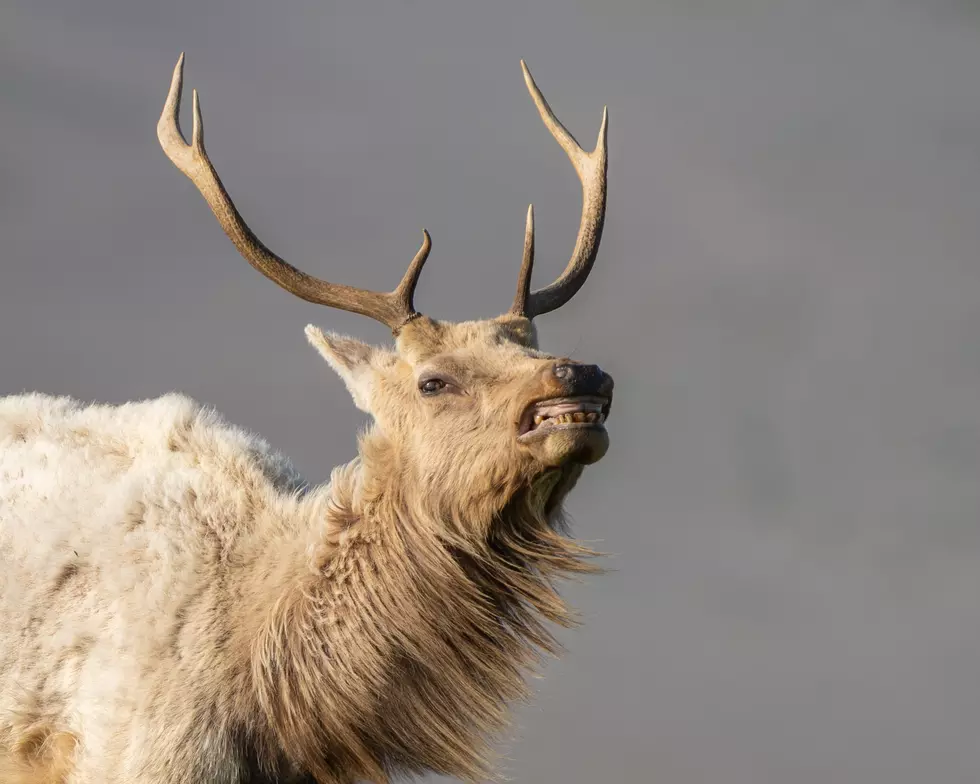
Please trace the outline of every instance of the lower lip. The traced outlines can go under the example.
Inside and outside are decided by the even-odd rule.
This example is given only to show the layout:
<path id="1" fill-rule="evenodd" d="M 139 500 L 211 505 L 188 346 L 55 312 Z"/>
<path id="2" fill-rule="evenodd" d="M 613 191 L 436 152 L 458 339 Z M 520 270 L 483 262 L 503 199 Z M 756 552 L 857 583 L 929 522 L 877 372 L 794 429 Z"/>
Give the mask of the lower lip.
<path id="1" fill-rule="evenodd" d="M 556 431 L 575 430 L 583 429 L 588 430 L 604 431 L 605 427 L 603 423 L 591 422 L 573 423 L 564 423 L 552 425 L 543 425 L 518 436 L 518 440 L 530 440 L 536 437 L 544 436 Z"/>

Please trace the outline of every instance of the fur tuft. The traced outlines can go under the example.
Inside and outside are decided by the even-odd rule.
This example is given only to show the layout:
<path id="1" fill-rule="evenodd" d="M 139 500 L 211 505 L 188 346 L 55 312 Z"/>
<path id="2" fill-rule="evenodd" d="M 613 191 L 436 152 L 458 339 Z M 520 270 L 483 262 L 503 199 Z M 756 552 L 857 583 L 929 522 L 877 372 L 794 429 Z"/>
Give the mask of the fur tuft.
<path id="1" fill-rule="evenodd" d="M 4 784 L 68 784 L 78 740 L 71 732 L 57 731 L 43 721 L 36 721 L 9 725 L 0 729 L 0 781 Z"/>

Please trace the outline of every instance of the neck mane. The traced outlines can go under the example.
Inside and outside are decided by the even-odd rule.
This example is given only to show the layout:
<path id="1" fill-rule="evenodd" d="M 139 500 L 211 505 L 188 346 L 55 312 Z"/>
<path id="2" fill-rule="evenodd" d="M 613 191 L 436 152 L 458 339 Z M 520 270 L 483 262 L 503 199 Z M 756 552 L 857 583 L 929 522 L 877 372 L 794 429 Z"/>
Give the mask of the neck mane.
<path id="1" fill-rule="evenodd" d="M 264 717 L 268 760 L 278 759 L 313 776 L 321 784 L 346 783 L 361 778 L 384 783 L 392 773 L 422 774 L 430 771 L 471 781 L 489 774 L 491 744 L 507 724 L 507 704 L 527 696 L 526 678 L 544 655 L 560 649 L 547 624 L 571 626 L 575 620 L 553 587 L 557 577 L 597 571 L 588 561 L 595 553 L 566 537 L 560 503 L 581 472 L 573 466 L 511 487 L 509 494 L 497 494 L 497 506 L 477 502 L 475 509 L 439 508 L 416 494 L 384 438 L 370 433 L 362 438 L 360 458 L 333 471 L 324 540 L 318 541 L 304 572 L 291 580 L 269 612 L 253 648 L 252 683 Z"/>

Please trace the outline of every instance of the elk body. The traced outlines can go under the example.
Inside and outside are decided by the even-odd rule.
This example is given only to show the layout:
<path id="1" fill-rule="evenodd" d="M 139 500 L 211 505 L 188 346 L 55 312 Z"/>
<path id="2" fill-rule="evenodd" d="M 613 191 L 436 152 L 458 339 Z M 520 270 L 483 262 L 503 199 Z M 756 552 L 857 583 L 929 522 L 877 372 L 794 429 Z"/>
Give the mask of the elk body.
<path id="1" fill-rule="evenodd" d="M 377 347 L 308 327 L 307 338 L 344 380 L 357 406 L 374 417 L 353 461 L 334 469 L 327 485 L 311 486 L 261 440 L 179 394 L 112 407 L 35 394 L 0 398 L 0 780 L 6 784 L 258 784 L 262 782 L 348 784 L 432 771 L 472 781 L 488 773 L 488 745 L 504 725 L 508 703 L 525 695 L 524 677 L 542 652 L 556 649 L 547 625 L 569 623 L 569 614 L 552 585 L 557 577 L 590 569 L 591 552 L 568 538 L 562 524 L 561 503 L 583 469 L 604 455 L 613 382 L 601 369 L 539 351 L 532 319 L 563 305 L 581 287 L 595 260 L 605 210 L 605 115 L 595 150 L 587 154 L 555 118 L 527 71 L 524 78 L 545 123 L 570 158 L 583 184 L 583 212 L 577 243 L 565 272 L 545 289 L 530 291 L 534 225 L 530 209 L 517 294 L 510 312 L 491 320 L 445 323 L 415 312 L 412 294 L 430 247 L 428 234 L 399 286 L 391 293 L 370 292 L 312 278 L 270 252 L 244 223 L 206 155 L 196 92 L 192 143 L 185 143 L 178 122 L 184 56 L 180 56 L 157 130 L 164 152 L 196 185 L 233 242 L 253 267 L 305 300 L 368 315 L 393 329 L 394 348 Z"/>

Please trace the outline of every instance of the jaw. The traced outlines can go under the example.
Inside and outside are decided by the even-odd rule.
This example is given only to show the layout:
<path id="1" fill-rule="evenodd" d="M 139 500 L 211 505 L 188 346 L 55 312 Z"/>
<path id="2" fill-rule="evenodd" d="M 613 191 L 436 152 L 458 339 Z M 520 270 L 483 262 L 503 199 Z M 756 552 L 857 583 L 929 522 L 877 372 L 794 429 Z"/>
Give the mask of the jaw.
<path id="1" fill-rule="evenodd" d="M 536 434 L 530 439 L 520 441 L 542 465 L 551 468 L 558 468 L 570 463 L 584 465 L 595 463 L 605 455 L 609 445 L 608 431 L 601 425 L 596 426 L 580 425 L 569 425 L 550 429 L 546 433 Z"/>

